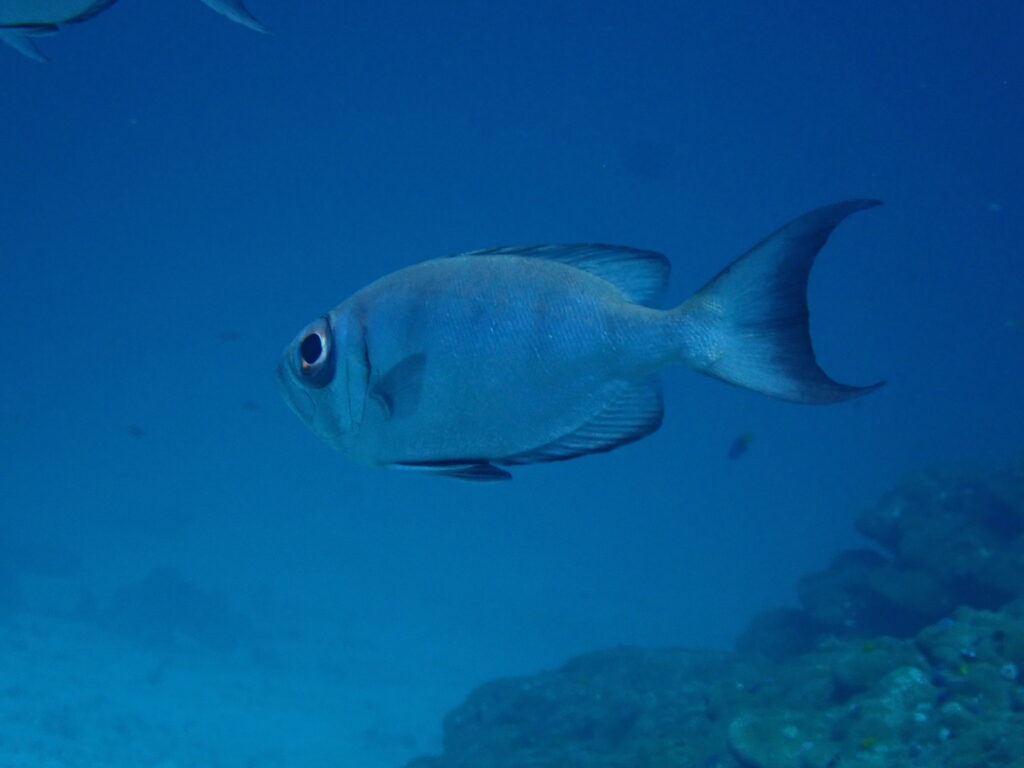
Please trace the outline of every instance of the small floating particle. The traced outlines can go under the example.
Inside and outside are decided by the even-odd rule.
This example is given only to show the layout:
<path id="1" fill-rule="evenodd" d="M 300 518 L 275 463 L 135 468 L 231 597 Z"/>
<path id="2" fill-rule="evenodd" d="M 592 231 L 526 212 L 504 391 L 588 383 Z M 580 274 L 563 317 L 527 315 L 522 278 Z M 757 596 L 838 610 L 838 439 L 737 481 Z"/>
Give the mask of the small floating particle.
<path id="1" fill-rule="evenodd" d="M 737 459 L 745 453 L 749 447 L 753 439 L 753 433 L 744 433 L 735 438 L 728 450 L 727 455 L 728 459 Z"/>

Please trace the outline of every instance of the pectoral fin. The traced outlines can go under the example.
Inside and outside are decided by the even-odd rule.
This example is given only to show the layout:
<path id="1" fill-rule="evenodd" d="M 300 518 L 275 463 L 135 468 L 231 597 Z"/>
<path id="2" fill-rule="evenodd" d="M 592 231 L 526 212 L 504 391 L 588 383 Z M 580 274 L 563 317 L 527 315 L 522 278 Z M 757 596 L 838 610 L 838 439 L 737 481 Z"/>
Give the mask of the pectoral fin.
<path id="1" fill-rule="evenodd" d="M 418 352 L 403 359 L 371 384 L 371 396 L 383 407 L 387 419 L 403 418 L 414 414 L 421 399 L 426 358 L 424 354 Z"/>

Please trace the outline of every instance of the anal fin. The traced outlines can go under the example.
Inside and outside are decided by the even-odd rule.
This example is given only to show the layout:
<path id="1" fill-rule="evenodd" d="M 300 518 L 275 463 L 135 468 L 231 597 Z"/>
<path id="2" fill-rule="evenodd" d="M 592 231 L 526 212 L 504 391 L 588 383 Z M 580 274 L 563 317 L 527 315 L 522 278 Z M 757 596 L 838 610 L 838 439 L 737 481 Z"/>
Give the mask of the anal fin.
<path id="1" fill-rule="evenodd" d="M 649 435 L 660 427 L 663 417 L 663 401 L 660 381 L 654 375 L 637 381 L 622 382 L 612 388 L 604 408 L 574 430 L 553 441 L 525 452 L 500 459 L 497 463 L 510 465 L 567 460 L 575 457 L 592 453 L 606 452 Z"/>

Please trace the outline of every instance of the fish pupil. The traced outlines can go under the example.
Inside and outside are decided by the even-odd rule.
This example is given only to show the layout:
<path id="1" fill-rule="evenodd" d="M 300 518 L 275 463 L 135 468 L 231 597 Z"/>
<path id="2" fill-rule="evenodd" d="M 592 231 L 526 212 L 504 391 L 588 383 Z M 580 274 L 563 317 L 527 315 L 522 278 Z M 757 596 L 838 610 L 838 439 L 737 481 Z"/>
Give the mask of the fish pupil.
<path id="1" fill-rule="evenodd" d="M 300 353 L 304 362 L 308 365 L 312 365 L 319 361 L 323 353 L 323 344 L 319 335 L 315 333 L 311 333 L 304 338 L 300 347 Z"/>

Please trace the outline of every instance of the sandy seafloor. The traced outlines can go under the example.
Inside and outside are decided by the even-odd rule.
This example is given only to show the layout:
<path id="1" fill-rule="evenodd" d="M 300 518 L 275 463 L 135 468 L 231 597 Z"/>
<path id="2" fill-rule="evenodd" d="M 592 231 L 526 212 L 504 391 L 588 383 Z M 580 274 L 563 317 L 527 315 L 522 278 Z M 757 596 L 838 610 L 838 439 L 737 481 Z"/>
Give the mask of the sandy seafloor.
<path id="1" fill-rule="evenodd" d="M 321 766 L 397 767 L 417 754 L 434 751 L 439 747 L 441 715 L 466 693 L 469 676 L 431 663 L 405 648 L 400 656 L 370 644 L 361 647 L 329 637 L 294 636 L 224 654 L 191 645 L 188 638 L 179 638 L 174 649 L 145 649 L 136 642 L 85 622 L 23 614 L 0 622 L 0 764 L 1 768 L 118 767 L 143 768 Z"/>

